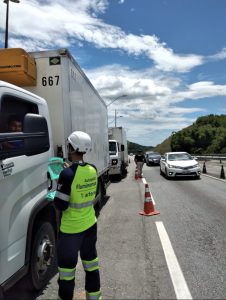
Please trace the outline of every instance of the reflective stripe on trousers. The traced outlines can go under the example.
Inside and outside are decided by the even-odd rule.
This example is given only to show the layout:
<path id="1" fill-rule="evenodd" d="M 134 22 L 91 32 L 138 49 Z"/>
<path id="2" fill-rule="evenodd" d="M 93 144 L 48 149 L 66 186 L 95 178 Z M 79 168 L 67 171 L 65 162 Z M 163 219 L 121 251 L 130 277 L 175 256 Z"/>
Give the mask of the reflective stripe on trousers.
<path id="1" fill-rule="evenodd" d="M 101 300 L 102 299 L 101 294 L 101 289 L 100 291 L 88 293 L 87 291 L 86 294 L 86 299 L 93 300 Z"/>
<path id="2" fill-rule="evenodd" d="M 100 269 L 99 268 L 99 261 L 98 257 L 90 261 L 82 260 L 83 267 L 85 271 L 89 271 L 90 272 L 96 270 Z"/>
<path id="3" fill-rule="evenodd" d="M 70 268 L 62 268 L 58 267 L 59 275 L 60 280 L 73 280 L 75 277 L 75 272 L 76 268 L 68 269 Z"/>

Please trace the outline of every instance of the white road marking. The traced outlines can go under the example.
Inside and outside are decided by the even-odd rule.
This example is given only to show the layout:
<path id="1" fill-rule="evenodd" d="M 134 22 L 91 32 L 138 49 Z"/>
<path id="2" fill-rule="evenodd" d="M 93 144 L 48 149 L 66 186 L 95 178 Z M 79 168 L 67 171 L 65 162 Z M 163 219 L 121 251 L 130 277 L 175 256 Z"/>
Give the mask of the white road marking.
<path id="1" fill-rule="evenodd" d="M 200 175 L 203 176 L 205 176 L 219 181 L 226 182 L 226 180 L 225 179 L 221 179 L 210 175 L 204 174 Z"/>
<path id="2" fill-rule="evenodd" d="M 155 205 L 156 204 L 152 194 L 151 194 L 153 205 Z"/>
<path id="3" fill-rule="evenodd" d="M 189 290 L 186 282 L 179 264 L 175 254 L 171 243 L 165 228 L 163 222 L 159 221 L 155 221 L 157 229 L 163 249 L 167 264 L 171 278 L 174 288 L 177 299 L 192 299 L 192 297 Z"/>
<path id="4" fill-rule="evenodd" d="M 147 184 L 146 179 L 144 178 L 142 178 L 142 182 L 145 184 Z"/>

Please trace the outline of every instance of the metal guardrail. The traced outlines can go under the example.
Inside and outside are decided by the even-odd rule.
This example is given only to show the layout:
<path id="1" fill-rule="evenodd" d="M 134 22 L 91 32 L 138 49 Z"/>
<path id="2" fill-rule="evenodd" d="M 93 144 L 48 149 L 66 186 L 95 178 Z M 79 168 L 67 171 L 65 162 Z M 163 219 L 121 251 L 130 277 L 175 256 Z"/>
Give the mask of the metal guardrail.
<path id="1" fill-rule="evenodd" d="M 217 160 L 221 161 L 222 160 L 226 160 L 226 154 L 213 154 L 201 155 L 197 155 L 193 154 L 192 156 L 197 158 L 199 160 Z"/>

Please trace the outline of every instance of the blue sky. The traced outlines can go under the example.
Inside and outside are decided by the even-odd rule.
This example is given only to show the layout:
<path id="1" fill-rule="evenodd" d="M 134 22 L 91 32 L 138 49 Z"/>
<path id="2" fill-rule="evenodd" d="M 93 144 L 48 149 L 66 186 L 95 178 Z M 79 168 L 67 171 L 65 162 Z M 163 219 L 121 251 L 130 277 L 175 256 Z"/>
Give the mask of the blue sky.
<path id="1" fill-rule="evenodd" d="M 118 100 L 108 106 L 109 126 L 114 126 L 115 118 L 115 110 L 117 115 L 117 125 L 125 127 L 130 141 L 144 145 L 154 146 L 160 143 L 172 133 L 190 125 L 200 116 L 211 114 L 226 114 L 226 1 L 221 0 L 93 0 L 20 0 L 19 4 L 10 2 L 9 47 L 20 47 L 28 51 L 34 51 L 50 49 L 68 48 L 107 104 L 118 97 Z M 0 46 L 4 48 L 5 4 L 1 0 L 0 5 Z M 128 96 L 119 98 L 123 95 Z"/>

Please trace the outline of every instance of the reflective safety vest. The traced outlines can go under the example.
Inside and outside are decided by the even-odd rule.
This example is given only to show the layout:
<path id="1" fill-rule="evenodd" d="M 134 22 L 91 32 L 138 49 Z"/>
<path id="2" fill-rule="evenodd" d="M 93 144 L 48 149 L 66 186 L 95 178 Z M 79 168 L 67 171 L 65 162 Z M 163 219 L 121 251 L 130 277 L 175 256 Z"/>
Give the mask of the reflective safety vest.
<path id="1" fill-rule="evenodd" d="M 82 232 L 94 225 L 96 222 L 95 209 L 94 211 L 93 203 L 96 196 L 97 186 L 98 181 L 96 169 L 92 165 L 86 164 L 84 165 L 78 165 L 75 174 L 74 178 L 71 185 L 71 191 L 69 199 L 69 206 L 62 214 L 60 229 L 62 233 L 77 233 Z"/>

